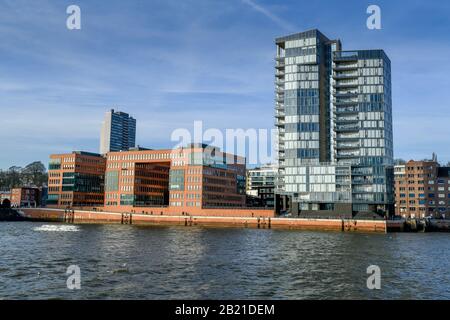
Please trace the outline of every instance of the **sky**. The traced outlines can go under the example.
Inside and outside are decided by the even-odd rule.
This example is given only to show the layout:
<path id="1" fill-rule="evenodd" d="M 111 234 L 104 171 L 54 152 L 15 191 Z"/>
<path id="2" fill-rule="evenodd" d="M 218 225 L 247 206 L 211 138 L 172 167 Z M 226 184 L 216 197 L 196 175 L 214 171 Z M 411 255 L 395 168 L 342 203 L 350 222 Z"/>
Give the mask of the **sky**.
<path id="1" fill-rule="evenodd" d="M 101 124 L 105 112 L 112 108 L 127 112 L 137 119 L 137 144 L 148 148 L 172 148 L 171 133 L 178 128 L 192 128 L 195 120 L 202 120 L 204 128 L 233 129 L 241 128 L 272 129 L 274 124 L 274 62 L 276 37 L 317 28 L 330 39 L 341 38 L 344 50 L 363 49 L 384 49 L 392 62 L 394 142 L 395 158 L 414 159 L 430 158 L 433 151 L 441 162 L 450 161 L 450 2 L 426 0 L 393 1 L 257 0 L 108 0 L 51 0 L 0 0 L 0 169 L 41 161 L 46 164 L 50 153 L 63 153 L 79 150 L 98 152 Z M 81 30 L 69 30 L 66 26 L 66 8 L 73 3 L 81 7 Z M 381 9 L 382 30 L 370 30 L 366 27 L 367 7 L 376 3 Z"/>

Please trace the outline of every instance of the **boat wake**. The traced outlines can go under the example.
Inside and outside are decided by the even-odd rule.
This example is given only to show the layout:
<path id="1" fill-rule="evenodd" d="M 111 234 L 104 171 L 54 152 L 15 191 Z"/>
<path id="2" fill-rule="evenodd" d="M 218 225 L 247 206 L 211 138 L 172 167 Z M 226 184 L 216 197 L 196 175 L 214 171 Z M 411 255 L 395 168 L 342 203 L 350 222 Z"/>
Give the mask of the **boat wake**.
<path id="1" fill-rule="evenodd" d="M 76 232 L 80 230 L 79 227 L 72 225 L 42 225 L 42 226 L 34 228 L 33 230 L 35 231 L 48 232 Z"/>

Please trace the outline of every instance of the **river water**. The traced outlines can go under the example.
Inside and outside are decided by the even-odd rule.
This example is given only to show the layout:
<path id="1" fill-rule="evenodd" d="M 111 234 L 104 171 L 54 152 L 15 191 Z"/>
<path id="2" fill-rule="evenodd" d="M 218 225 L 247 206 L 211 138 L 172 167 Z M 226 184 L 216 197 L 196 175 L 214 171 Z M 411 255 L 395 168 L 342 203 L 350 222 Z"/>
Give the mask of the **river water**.
<path id="1" fill-rule="evenodd" d="M 364 234 L 353 233 L 219 228 L 175 227 L 145 227 L 114 225 L 76 225 L 22 222 L 4 223 L 0 224 L 0 299 L 381 299 L 450 299 L 450 235 L 443 233 L 418 233 Z M 381 271 L 381 290 L 370 290 L 366 287 L 368 265 L 378 265 Z M 66 270 L 71 265 L 79 265 L 81 289 L 68 290 Z"/>

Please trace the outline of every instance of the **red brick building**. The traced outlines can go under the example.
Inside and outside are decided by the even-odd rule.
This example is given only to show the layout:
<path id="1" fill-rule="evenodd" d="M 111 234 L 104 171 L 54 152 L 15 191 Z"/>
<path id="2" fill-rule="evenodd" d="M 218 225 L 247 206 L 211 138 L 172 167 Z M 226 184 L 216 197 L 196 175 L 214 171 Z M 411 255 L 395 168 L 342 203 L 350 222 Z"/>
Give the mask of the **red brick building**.
<path id="1" fill-rule="evenodd" d="M 394 169 L 395 191 L 395 214 L 401 216 L 415 218 L 422 218 L 426 216 L 441 217 L 450 216 L 450 179 L 449 175 L 450 167 L 441 167 L 438 162 L 433 160 L 423 161 L 417 161 L 411 160 L 403 165 L 397 165 Z"/>
<path id="2" fill-rule="evenodd" d="M 197 214 L 205 209 L 228 208 L 246 208 L 245 184 L 245 158 L 222 152 L 219 148 L 197 144 L 193 144 L 183 148 L 162 150 L 153 150 L 137 148 L 128 151 L 110 152 L 103 157 L 99 155 L 81 152 L 74 152 L 70 154 L 51 155 L 49 168 L 48 207 L 96 207 L 106 211 L 147 213 L 151 214 L 156 213 Z"/>
<path id="3" fill-rule="evenodd" d="M 50 156 L 48 176 L 48 193 L 47 206 L 52 207 L 88 207 L 103 206 L 104 200 L 104 177 L 106 165 L 106 158 L 98 154 L 75 151 L 69 154 L 56 154 Z"/>
<path id="4" fill-rule="evenodd" d="M 11 191 L 11 199 L 10 199 L 12 207 L 36 207 L 40 205 L 40 189 L 33 187 L 23 187 L 19 188 L 13 188 Z"/>
<path id="5" fill-rule="evenodd" d="M 245 158 L 240 157 L 222 152 L 217 148 L 196 144 L 173 150 L 134 150 L 122 152 L 108 152 L 105 185 L 105 210 L 113 211 L 122 210 L 141 212 L 148 212 L 141 208 L 162 207 L 171 207 L 172 211 L 187 212 L 196 212 L 200 209 L 209 208 L 234 208 L 245 207 Z"/>

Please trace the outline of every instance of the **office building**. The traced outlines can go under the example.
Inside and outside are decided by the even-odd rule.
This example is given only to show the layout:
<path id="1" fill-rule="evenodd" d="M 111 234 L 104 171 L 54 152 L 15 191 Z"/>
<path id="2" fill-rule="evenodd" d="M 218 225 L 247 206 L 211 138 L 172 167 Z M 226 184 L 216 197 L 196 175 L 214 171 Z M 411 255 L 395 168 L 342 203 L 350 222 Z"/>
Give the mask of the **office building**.
<path id="1" fill-rule="evenodd" d="M 105 117 L 102 125 L 100 143 L 100 154 L 105 154 L 112 151 L 125 151 L 135 147 L 136 133 L 136 120 L 129 115 L 129 114 L 112 109 L 111 111 L 105 113 Z"/>
<path id="2" fill-rule="evenodd" d="M 85 152 L 78 152 L 50 156 L 47 206 L 63 208 L 74 207 L 94 208 L 105 211 L 143 213 L 151 214 L 158 212 L 178 214 L 201 214 L 203 209 L 245 208 L 246 204 L 245 188 L 246 184 L 245 169 L 245 158 L 222 152 L 218 148 L 200 144 L 191 144 L 184 148 L 161 150 L 134 148 L 128 151 L 110 152 L 104 156 Z"/>
<path id="3" fill-rule="evenodd" d="M 311 30 L 276 39 L 276 52 L 275 81 L 276 88 L 275 107 L 275 123 L 277 130 L 277 152 L 279 169 L 276 190 L 277 212 L 288 211 L 297 216 L 330 216 L 351 217 L 364 214 L 381 215 L 393 214 L 393 158 L 390 60 L 382 50 L 343 51 L 341 40 L 330 40 L 318 30 Z"/>
<path id="4" fill-rule="evenodd" d="M 199 144 L 192 144 L 184 148 L 161 150 L 145 150 L 137 149 L 124 152 L 111 152 L 107 154 L 107 159 L 105 189 L 105 210 L 115 211 L 120 210 L 125 211 L 146 212 L 153 211 L 144 209 L 154 207 L 156 212 L 158 207 L 171 207 L 180 212 L 197 212 L 203 208 L 240 208 L 245 207 L 245 158 L 240 157 L 222 152 L 217 148 Z"/>
<path id="5" fill-rule="evenodd" d="M 48 193 L 46 203 L 48 207 L 58 207 L 62 208 L 71 207 L 92 207 L 103 206 L 104 200 L 104 177 L 106 165 L 106 159 L 102 155 L 86 152 L 75 151 L 68 154 L 55 154 L 50 156 L 48 175 Z"/>

